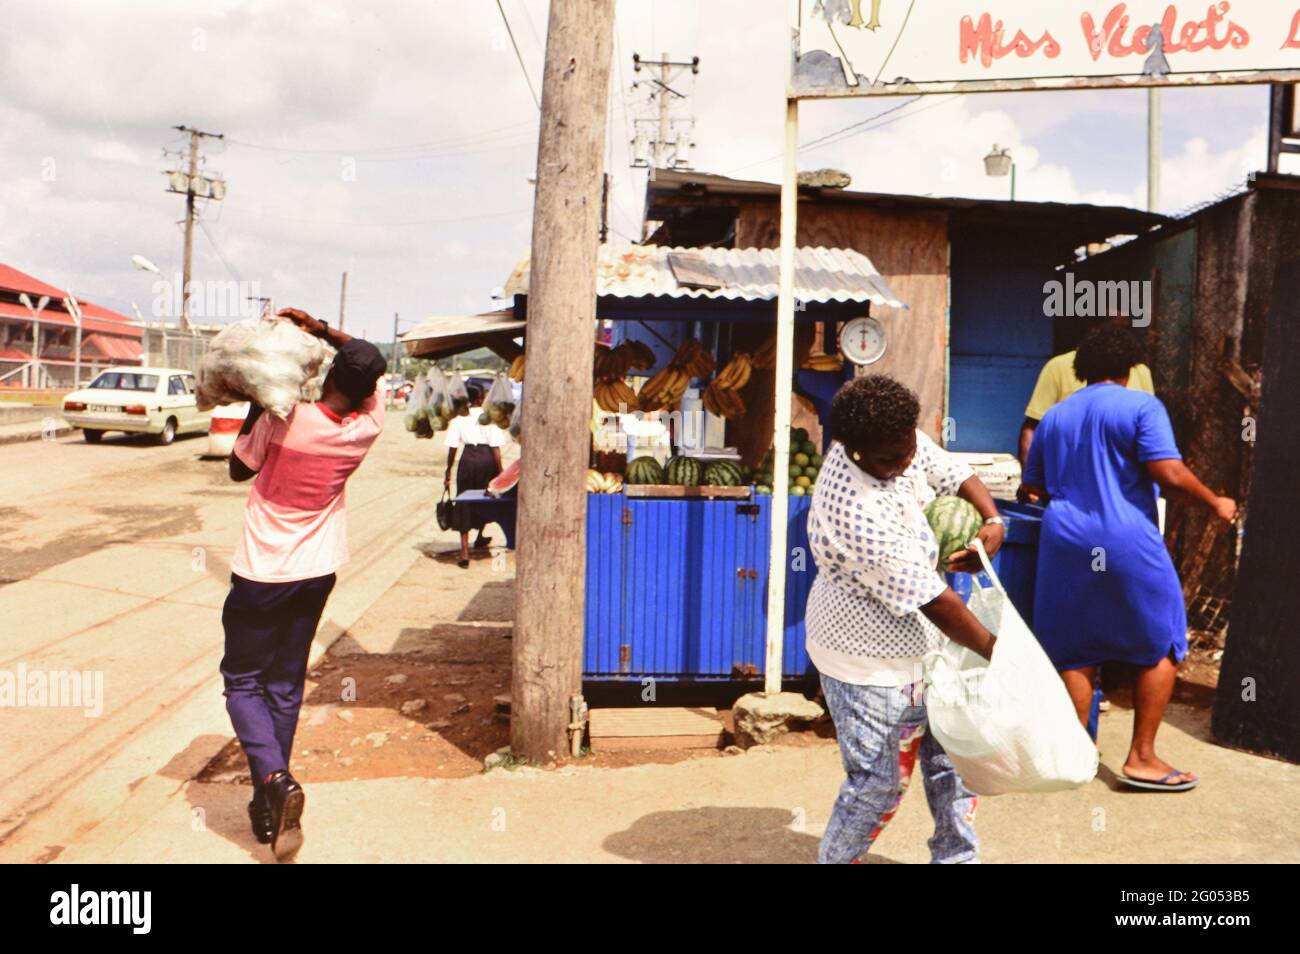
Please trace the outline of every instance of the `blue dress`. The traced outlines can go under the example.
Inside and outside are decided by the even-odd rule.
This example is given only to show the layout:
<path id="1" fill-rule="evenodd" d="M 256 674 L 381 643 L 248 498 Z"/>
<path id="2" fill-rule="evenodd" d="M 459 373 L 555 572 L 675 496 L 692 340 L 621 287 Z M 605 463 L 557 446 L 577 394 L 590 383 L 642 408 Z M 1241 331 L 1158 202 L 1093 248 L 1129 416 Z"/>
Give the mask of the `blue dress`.
<path id="1" fill-rule="evenodd" d="M 1111 383 L 1089 385 L 1047 411 L 1034 435 L 1023 476 L 1024 482 L 1046 488 L 1051 497 L 1042 522 L 1034 613 L 1036 634 L 1058 671 L 1115 661 L 1150 667 L 1171 654 L 1179 662 L 1187 652 L 1186 617 L 1181 586 L 1157 523 L 1158 489 L 1142 465 L 1153 460 L 1181 459 L 1165 407 L 1156 397 Z"/>

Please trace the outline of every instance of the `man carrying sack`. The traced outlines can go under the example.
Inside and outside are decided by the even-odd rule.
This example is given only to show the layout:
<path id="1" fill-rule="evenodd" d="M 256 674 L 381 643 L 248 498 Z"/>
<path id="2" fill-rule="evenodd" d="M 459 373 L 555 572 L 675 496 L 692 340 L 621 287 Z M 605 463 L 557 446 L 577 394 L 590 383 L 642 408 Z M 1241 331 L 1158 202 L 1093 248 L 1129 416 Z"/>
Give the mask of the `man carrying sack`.
<path id="1" fill-rule="evenodd" d="M 302 788 L 289 772 L 290 753 L 302 702 L 309 649 L 338 569 L 348 559 L 344 495 L 345 485 L 383 429 L 385 400 L 375 387 L 387 366 L 376 346 L 349 336 L 294 308 L 276 313 L 337 349 L 318 402 L 297 404 L 283 421 L 254 403 L 229 458 L 231 479 L 242 481 L 257 477 L 248 495 L 243 530 L 232 561 L 232 586 L 224 605 L 225 654 L 221 666 L 229 715 L 250 766 L 255 793 L 248 810 L 254 835 L 282 861 L 294 856 L 303 841 L 300 820 L 305 800 Z"/>

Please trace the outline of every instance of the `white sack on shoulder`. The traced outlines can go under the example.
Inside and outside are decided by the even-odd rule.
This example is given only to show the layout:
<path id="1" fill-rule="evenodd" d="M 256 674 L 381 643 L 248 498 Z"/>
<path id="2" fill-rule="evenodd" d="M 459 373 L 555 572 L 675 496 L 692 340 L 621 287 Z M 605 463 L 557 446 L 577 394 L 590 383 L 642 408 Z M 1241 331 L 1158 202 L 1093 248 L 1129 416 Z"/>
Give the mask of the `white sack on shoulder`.
<path id="1" fill-rule="evenodd" d="M 213 338 L 197 372 L 198 385 L 197 402 L 199 410 L 208 410 L 218 405 L 252 400 L 280 418 L 286 418 L 298 402 L 318 400 L 333 350 L 320 339 L 308 334 L 287 320 L 254 318 L 232 323 Z"/>

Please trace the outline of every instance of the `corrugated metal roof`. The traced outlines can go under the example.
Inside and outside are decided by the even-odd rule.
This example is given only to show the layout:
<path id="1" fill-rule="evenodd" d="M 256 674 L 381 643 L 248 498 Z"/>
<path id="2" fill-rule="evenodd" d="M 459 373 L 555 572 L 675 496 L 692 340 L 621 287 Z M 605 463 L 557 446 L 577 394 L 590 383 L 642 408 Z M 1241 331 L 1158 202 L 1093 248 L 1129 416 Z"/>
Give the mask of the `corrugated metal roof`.
<path id="1" fill-rule="evenodd" d="M 99 333 L 92 333 L 83 340 L 83 352 L 88 348 L 98 351 L 101 356 L 111 359 L 139 361 L 141 357 L 141 341 Z"/>
<path id="2" fill-rule="evenodd" d="M 399 336 L 399 340 L 405 342 L 419 340 L 457 337 L 470 334 L 485 334 L 524 329 L 524 322 L 515 320 L 512 310 L 507 309 L 467 316 L 432 317 L 424 320 L 410 330 Z"/>
<path id="3" fill-rule="evenodd" d="M 513 311 L 508 309 L 466 316 L 432 317 L 424 320 L 407 332 L 399 336 L 409 355 L 438 357 L 482 346 L 484 339 L 496 335 L 519 336 L 522 332 L 526 323 L 514 319 Z"/>
<path id="4" fill-rule="evenodd" d="M 775 249 L 675 248 L 656 246 L 602 246 L 597 265 L 597 295 L 624 298 L 657 297 L 756 300 L 775 300 L 778 294 L 779 251 Z M 856 250 L 804 247 L 796 250 L 795 297 L 800 302 L 869 302 L 894 307 L 906 307 L 867 257 Z M 524 257 L 504 285 L 504 295 L 527 294 L 531 257 Z"/>
<path id="5" fill-rule="evenodd" d="M 41 315 L 42 323 L 74 325 L 75 321 L 64 309 L 63 300 L 69 296 L 68 292 L 35 278 L 8 265 L 0 264 L 0 289 L 16 293 L 25 292 L 34 298 L 47 295 L 52 299 Z M 140 338 L 142 334 L 139 323 L 121 314 L 78 298 L 78 304 L 81 309 L 83 329 L 103 331 Z M 30 312 L 16 302 L 0 301 L 0 316 L 31 320 Z"/>

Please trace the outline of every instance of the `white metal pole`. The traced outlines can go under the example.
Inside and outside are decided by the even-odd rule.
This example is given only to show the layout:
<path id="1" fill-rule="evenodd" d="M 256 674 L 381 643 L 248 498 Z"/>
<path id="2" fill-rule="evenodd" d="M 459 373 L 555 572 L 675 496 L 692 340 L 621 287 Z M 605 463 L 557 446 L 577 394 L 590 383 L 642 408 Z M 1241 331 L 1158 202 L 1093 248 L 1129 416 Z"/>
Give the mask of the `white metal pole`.
<path id="1" fill-rule="evenodd" d="M 82 361 L 82 315 L 80 307 L 74 295 L 70 292 L 66 305 L 75 322 L 75 366 L 73 388 L 80 388 Z"/>
<path id="2" fill-rule="evenodd" d="M 1154 213 L 1159 210 L 1161 188 L 1161 164 L 1162 142 L 1161 90 L 1153 87 L 1148 89 L 1148 211 Z"/>
<path id="3" fill-rule="evenodd" d="M 779 265 L 780 269 L 777 320 L 776 380 L 773 473 L 776 477 L 772 490 L 766 659 L 764 691 L 768 693 L 780 692 L 782 681 L 786 578 L 789 562 L 787 553 L 788 481 L 782 478 L 789 473 L 789 429 L 792 412 L 794 322 L 794 274 L 796 239 L 798 99 L 788 98 L 786 106 L 784 167 L 782 180 Z"/>

